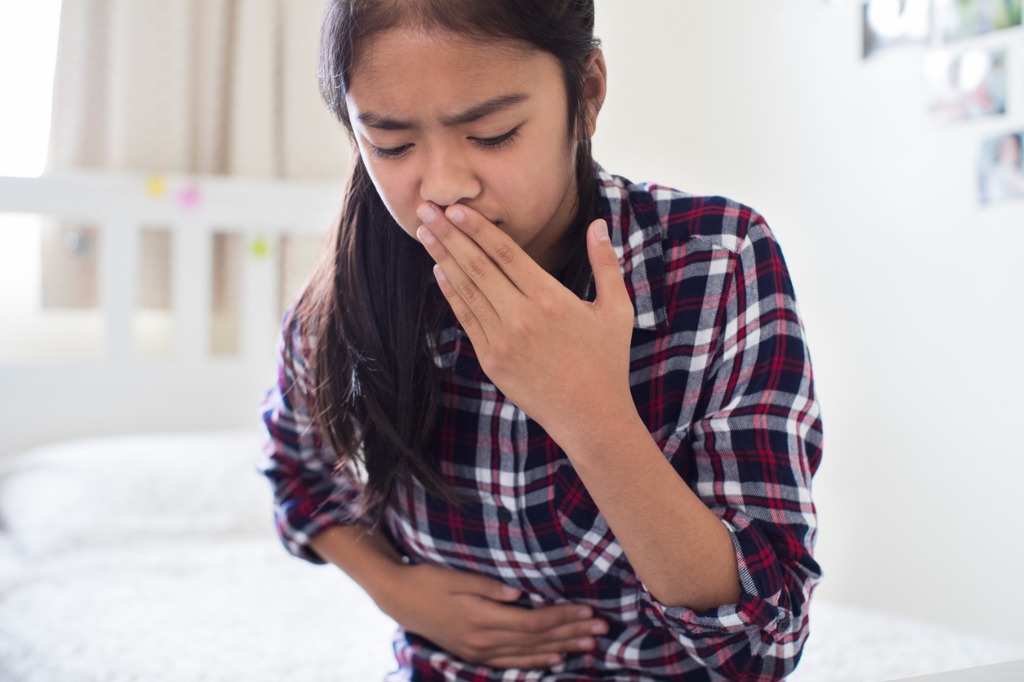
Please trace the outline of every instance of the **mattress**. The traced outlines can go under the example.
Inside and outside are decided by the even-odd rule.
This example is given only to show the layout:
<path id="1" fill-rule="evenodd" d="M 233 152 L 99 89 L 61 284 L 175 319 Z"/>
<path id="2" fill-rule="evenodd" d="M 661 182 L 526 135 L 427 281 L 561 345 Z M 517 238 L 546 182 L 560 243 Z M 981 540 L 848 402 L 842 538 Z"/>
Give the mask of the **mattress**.
<path id="1" fill-rule="evenodd" d="M 261 446 L 257 433 L 237 431 L 96 438 L 43 447 L 0 460 L 0 679 L 21 682 L 286 680 L 353 682 L 380 679 L 394 667 L 391 641 L 395 626 L 350 579 L 333 566 L 313 566 L 287 555 L 272 531 L 269 487 L 255 469 Z M 885 680 L 1024 658 L 1024 647 L 948 630 L 928 623 L 816 599 L 812 607 L 811 634 L 794 680 L 842 682 Z"/>

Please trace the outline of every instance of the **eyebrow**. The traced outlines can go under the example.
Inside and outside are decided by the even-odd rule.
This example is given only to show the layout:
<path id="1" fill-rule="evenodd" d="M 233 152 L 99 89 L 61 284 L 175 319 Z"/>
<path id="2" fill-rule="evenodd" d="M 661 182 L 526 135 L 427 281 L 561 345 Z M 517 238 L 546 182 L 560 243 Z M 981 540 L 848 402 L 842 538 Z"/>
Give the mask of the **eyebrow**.
<path id="1" fill-rule="evenodd" d="M 441 118 L 441 123 L 447 127 L 451 127 L 476 121 L 496 113 L 513 107 L 527 100 L 529 96 L 523 93 L 511 93 L 496 97 L 476 105 L 463 112 Z M 359 121 L 368 127 L 380 130 L 413 130 L 420 127 L 411 121 L 396 119 L 367 111 L 362 113 L 358 117 Z"/>

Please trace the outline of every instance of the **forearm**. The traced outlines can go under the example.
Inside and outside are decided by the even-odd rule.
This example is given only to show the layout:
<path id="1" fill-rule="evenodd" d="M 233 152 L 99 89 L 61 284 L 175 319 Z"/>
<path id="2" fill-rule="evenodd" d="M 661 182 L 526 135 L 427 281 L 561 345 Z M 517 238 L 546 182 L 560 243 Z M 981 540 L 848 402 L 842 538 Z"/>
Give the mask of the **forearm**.
<path id="1" fill-rule="evenodd" d="M 310 547 L 324 560 L 337 566 L 365 590 L 380 607 L 380 598 L 386 594 L 388 582 L 396 570 L 404 565 L 399 555 L 388 541 L 379 532 L 371 533 L 369 526 L 360 523 L 343 526 L 333 526 L 314 536 L 310 542 Z"/>
<path id="2" fill-rule="evenodd" d="M 698 611 L 738 601 L 740 592 L 736 554 L 727 527 L 692 491 L 667 460 L 635 412 L 629 419 L 590 430 L 586 439 L 567 444 L 566 453 L 637 573 L 653 596 L 666 606 L 685 606 Z"/>

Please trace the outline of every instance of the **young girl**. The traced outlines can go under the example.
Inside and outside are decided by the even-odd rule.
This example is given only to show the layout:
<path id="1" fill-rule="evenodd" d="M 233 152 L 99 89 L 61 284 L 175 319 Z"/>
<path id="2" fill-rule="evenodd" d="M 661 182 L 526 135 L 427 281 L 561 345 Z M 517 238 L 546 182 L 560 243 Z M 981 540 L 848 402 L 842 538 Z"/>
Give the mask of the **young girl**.
<path id="1" fill-rule="evenodd" d="M 314 563 L 331 562 L 347 572 L 399 626 L 395 680 L 774 680 L 793 671 L 806 638 L 809 597 L 821 574 L 812 556 L 816 524 L 809 486 L 819 461 L 821 432 L 809 361 L 790 281 L 777 243 L 759 214 L 727 199 L 695 196 L 610 175 L 591 159 L 590 142 L 606 91 L 606 67 L 593 35 L 593 0 L 331 0 L 325 15 L 320 76 L 325 99 L 359 149 L 327 257 L 284 322 L 279 377 L 262 408 L 268 436 L 263 472 L 273 484 L 278 532 L 289 551 Z"/>

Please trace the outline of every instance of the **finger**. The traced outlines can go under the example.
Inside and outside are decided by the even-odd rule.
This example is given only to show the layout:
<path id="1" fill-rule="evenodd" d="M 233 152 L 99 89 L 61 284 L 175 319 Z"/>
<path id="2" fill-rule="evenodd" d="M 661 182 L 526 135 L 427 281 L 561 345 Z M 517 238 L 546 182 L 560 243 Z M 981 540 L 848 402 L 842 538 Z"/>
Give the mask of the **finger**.
<path id="1" fill-rule="evenodd" d="M 508 310 L 522 295 L 498 266 L 480 246 L 453 225 L 445 215 L 429 204 L 424 204 L 418 213 L 430 234 L 436 238 L 437 243 L 425 244 L 432 257 L 444 267 L 446 275 L 459 287 L 460 283 L 450 263 L 444 263 L 437 257 L 446 255 L 437 250 L 439 245 L 443 247 L 468 279 L 472 281 L 497 311 Z"/>
<path id="2" fill-rule="evenodd" d="M 480 630 L 481 633 L 486 633 L 489 639 L 488 650 L 493 655 L 521 655 L 541 653 L 575 652 L 592 650 L 596 645 L 597 637 L 608 632 L 607 624 L 602 621 L 592 620 L 563 626 L 544 632 L 527 632 L 511 630 Z"/>
<path id="3" fill-rule="evenodd" d="M 597 295 L 596 301 L 598 305 L 622 305 L 630 301 L 618 256 L 609 238 L 607 222 L 599 218 L 589 225 L 587 239 L 588 253 L 594 277 Z"/>
<path id="4" fill-rule="evenodd" d="M 452 577 L 458 581 L 457 588 L 453 593 L 458 594 L 470 594 L 481 597 L 488 601 L 499 602 L 513 602 L 521 595 L 522 590 L 505 584 L 482 575 L 456 571 L 451 571 Z M 516 608 L 515 610 L 523 610 Z"/>
<path id="5" fill-rule="evenodd" d="M 546 629 L 532 628 L 525 626 L 525 619 L 514 620 L 507 622 L 512 627 L 501 627 L 496 624 L 502 620 L 500 613 L 496 619 L 494 609 L 481 609 L 476 611 L 472 620 L 479 631 L 488 633 L 492 638 L 491 649 L 497 654 L 514 654 L 548 652 L 583 651 L 592 649 L 595 644 L 595 637 L 608 633 L 608 624 L 600 619 L 590 618 L 583 620 L 578 619 Z M 504 611 L 512 610 L 512 607 L 498 607 Z"/>
<path id="6" fill-rule="evenodd" d="M 564 624 L 548 630 L 526 633 L 536 641 L 545 641 L 556 642 L 560 646 L 573 647 L 574 643 L 585 642 L 582 646 L 587 647 L 586 642 L 597 636 L 608 634 L 608 623 L 599 619 L 587 619 L 587 620 Z"/>
<path id="7" fill-rule="evenodd" d="M 596 647 L 596 638 L 609 632 L 607 622 L 593 617 L 593 611 L 587 606 L 567 605 L 529 609 L 508 606 L 471 593 L 478 601 L 467 609 L 467 621 L 482 635 L 486 637 L 487 643 L 484 647 L 490 656 L 505 656 L 587 651 Z"/>
<path id="8" fill-rule="evenodd" d="M 548 633 L 563 627 L 592 622 L 593 612 L 590 607 L 572 604 L 529 608 L 512 607 L 493 602 L 481 604 L 480 616 L 477 626 L 483 629 L 494 629 L 527 633 Z"/>
<path id="9" fill-rule="evenodd" d="M 526 670 L 537 669 L 545 669 L 557 665 L 563 661 L 563 657 L 557 654 L 542 654 L 540 655 L 512 656 L 501 656 L 483 661 L 484 664 L 490 667 L 502 669 L 522 669 Z"/>
<path id="10" fill-rule="evenodd" d="M 479 351 L 483 350 L 488 344 L 487 332 L 474 310 L 466 301 L 462 295 L 448 278 L 440 265 L 435 265 L 433 269 L 434 276 L 442 293 L 452 308 L 453 312 L 475 348 Z M 491 317 L 496 319 L 496 314 L 492 310 Z"/>
<path id="11" fill-rule="evenodd" d="M 575 653 L 591 651 L 597 646 L 597 639 L 589 636 L 560 640 L 549 640 L 499 645 L 492 646 L 489 650 L 488 657 L 493 658 L 505 656 L 530 656 L 544 654 L 556 654 Z"/>
<path id="12" fill-rule="evenodd" d="M 455 204 L 446 209 L 446 217 L 464 234 L 475 242 L 502 271 L 511 282 L 524 294 L 528 296 L 543 282 L 550 279 L 550 275 L 539 265 L 509 236 L 480 213 L 466 206 Z"/>

